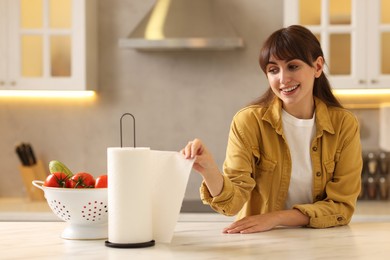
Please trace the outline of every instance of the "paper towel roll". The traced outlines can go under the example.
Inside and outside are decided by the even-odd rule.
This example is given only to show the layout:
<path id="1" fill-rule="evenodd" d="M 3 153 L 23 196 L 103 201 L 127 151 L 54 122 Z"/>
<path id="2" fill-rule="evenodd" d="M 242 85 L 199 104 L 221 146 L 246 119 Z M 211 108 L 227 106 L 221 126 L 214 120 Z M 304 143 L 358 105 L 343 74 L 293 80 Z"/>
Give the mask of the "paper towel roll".
<path id="1" fill-rule="evenodd" d="M 150 192 L 151 182 L 151 178 L 149 169 L 150 165 L 150 148 L 133 148 L 127 147 L 125 148 L 107 148 L 107 155 L 108 193 L 108 203 L 109 207 L 108 214 L 108 242 L 115 244 L 136 244 L 147 243 L 153 240 L 152 219 L 151 190 Z"/>
<path id="2" fill-rule="evenodd" d="M 110 247 L 136 248 L 154 245 L 154 241 L 165 243 L 171 242 L 185 192 L 185 190 L 194 160 L 189 160 L 177 152 L 161 151 L 153 151 L 148 148 L 107 148 L 108 196 L 108 240 L 105 244 Z"/>
<path id="3" fill-rule="evenodd" d="M 383 150 L 389 152 L 390 152 L 390 105 L 384 105 L 380 107 L 379 116 L 379 147 Z"/>

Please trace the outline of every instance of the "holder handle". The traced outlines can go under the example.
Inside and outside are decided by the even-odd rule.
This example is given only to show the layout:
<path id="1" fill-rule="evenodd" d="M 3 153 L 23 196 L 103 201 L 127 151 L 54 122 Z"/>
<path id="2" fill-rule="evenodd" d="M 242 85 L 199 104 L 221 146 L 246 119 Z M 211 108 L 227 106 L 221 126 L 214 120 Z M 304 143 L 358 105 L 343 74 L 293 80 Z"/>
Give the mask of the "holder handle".
<path id="1" fill-rule="evenodd" d="M 123 143 L 122 141 L 123 137 L 122 132 L 122 119 L 126 116 L 128 115 L 132 117 L 133 119 L 133 139 L 134 149 L 136 146 L 136 140 L 135 123 L 135 117 L 130 113 L 125 113 L 121 116 L 120 121 L 120 142 L 121 148 L 123 147 Z"/>

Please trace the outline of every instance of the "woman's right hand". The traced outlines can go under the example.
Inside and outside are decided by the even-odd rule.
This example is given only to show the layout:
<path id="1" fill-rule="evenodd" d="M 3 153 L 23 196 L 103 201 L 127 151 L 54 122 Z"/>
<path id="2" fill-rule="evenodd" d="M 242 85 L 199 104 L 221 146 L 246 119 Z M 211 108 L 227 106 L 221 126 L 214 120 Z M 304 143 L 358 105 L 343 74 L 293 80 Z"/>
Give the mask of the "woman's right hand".
<path id="1" fill-rule="evenodd" d="M 195 140 L 189 142 L 181 151 L 186 159 L 195 159 L 193 167 L 195 170 L 201 174 L 212 196 L 217 196 L 221 192 L 223 184 L 223 178 L 213 157 L 201 140 L 197 139 L 193 139 Z"/>
<path id="2" fill-rule="evenodd" d="M 198 139 L 194 139 L 193 141 L 188 142 L 188 143 L 181 151 L 181 152 L 185 157 L 187 159 L 195 159 L 194 165 L 193 168 L 203 176 L 203 175 L 207 175 L 211 172 L 213 172 L 216 170 L 219 172 L 216 164 L 212 156 L 206 147 L 202 142 L 202 141 Z"/>

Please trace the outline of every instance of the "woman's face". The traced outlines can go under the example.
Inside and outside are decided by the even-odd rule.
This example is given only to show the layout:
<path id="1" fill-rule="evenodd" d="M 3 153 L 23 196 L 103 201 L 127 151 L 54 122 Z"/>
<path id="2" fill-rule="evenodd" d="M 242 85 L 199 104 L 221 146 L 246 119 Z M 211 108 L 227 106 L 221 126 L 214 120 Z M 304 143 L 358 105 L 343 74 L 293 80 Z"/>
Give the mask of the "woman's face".
<path id="1" fill-rule="evenodd" d="M 323 67 L 323 57 L 318 57 L 311 67 L 301 60 L 295 59 L 288 61 L 275 59 L 274 57 L 271 57 L 266 68 L 266 74 L 271 88 L 275 95 L 282 100 L 284 109 L 289 113 L 299 118 L 311 118 L 313 114 L 314 110 L 313 90 L 314 84 L 314 80 L 321 75 Z"/>

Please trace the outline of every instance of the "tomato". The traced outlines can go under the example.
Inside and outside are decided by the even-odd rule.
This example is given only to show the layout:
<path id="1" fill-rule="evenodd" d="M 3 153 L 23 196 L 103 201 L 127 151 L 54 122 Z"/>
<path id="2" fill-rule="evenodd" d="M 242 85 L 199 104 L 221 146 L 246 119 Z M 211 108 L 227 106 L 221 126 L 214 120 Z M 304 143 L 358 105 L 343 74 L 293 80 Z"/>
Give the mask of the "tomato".
<path id="1" fill-rule="evenodd" d="M 84 172 L 80 172 L 73 175 L 70 180 L 70 188 L 94 188 L 95 184 L 95 180 L 93 176 L 91 174 Z"/>
<path id="2" fill-rule="evenodd" d="M 99 176 L 97 179 L 96 177 L 95 188 L 107 188 L 107 175 L 103 175 Z"/>
<path id="3" fill-rule="evenodd" d="M 67 175 L 68 174 L 66 174 L 62 172 L 54 172 L 47 177 L 43 185 L 47 187 L 55 187 L 68 188 L 70 184 L 70 181 Z"/>

